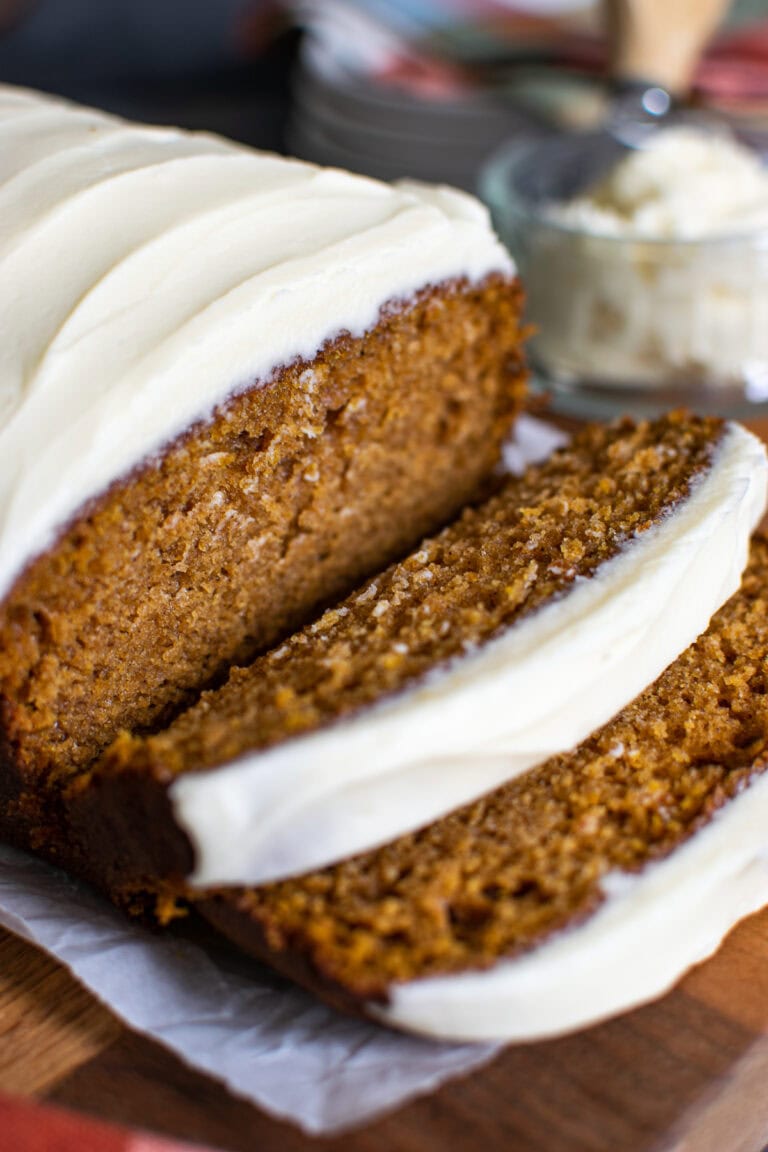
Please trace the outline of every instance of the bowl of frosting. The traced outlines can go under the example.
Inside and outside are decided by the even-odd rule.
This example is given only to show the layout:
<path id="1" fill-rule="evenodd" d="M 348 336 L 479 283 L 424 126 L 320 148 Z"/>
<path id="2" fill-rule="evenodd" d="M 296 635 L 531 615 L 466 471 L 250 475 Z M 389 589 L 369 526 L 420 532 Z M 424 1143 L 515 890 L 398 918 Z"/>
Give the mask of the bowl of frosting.
<path id="1" fill-rule="evenodd" d="M 629 142 L 607 133 L 512 142 L 494 157 L 482 175 L 482 192 L 491 207 L 497 228 L 518 262 L 528 294 L 528 316 L 535 330 L 529 347 L 536 380 L 552 393 L 556 407 L 583 415 L 605 415 L 620 411 L 650 413 L 681 404 L 701 410 L 744 415 L 768 404 L 768 168 L 761 152 L 722 129 L 693 124 L 663 127 Z"/>

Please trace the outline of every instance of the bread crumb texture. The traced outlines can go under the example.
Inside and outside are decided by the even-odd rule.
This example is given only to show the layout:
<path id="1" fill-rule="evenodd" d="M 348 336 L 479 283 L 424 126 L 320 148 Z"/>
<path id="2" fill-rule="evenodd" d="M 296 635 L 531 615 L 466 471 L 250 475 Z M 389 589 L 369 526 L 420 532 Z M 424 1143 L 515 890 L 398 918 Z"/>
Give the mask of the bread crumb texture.
<path id="1" fill-rule="evenodd" d="M 546 463 L 507 480 L 502 490 L 480 506 L 468 509 L 439 535 L 426 539 L 413 554 L 362 585 L 347 598 L 248 667 L 233 670 L 225 687 L 207 694 L 165 731 L 145 740 L 122 735 L 108 751 L 99 770 L 147 772 L 165 780 L 187 771 L 214 767 L 249 750 L 262 749 L 352 715 L 375 702 L 401 692 L 488 641 L 546 603 L 565 596 L 576 581 L 592 577 L 598 568 L 674 511 L 709 466 L 723 433 L 723 422 L 675 415 L 650 423 L 590 427 Z"/>

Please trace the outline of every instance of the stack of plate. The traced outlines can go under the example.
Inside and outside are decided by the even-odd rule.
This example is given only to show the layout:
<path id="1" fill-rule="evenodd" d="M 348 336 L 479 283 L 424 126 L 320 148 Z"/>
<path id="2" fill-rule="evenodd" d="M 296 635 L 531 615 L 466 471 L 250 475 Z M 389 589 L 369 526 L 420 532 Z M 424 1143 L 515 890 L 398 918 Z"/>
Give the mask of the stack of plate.
<path id="1" fill-rule="evenodd" d="M 319 43 L 309 36 L 303 44 L 294 79 L 294 101 L 287 142 L 290 153 L 324 165 L 341 167 L 383 179 L 407 177 L 447 183 L 474 190 L 481 163 L 505 140 L 518 133 L 540 130 L 538 118 L 489 91 L 459 92 L 446 97 L 421 97 L 345 67 L 338 59 L 331 59 Z"/>

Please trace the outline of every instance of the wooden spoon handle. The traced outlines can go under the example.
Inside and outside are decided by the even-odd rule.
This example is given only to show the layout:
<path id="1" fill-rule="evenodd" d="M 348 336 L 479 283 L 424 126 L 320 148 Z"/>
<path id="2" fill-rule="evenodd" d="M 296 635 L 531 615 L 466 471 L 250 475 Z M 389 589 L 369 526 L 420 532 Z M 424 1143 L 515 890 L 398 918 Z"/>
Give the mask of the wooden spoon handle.
<path id="1" fill-rule="evenodd" d="M 729 7 L 729 0 L 605 0 L 612 75 L 621 80 L 639 80 L 660 85 L 675 95 L 684 95 L 688 90 L 701 53 Z"/>

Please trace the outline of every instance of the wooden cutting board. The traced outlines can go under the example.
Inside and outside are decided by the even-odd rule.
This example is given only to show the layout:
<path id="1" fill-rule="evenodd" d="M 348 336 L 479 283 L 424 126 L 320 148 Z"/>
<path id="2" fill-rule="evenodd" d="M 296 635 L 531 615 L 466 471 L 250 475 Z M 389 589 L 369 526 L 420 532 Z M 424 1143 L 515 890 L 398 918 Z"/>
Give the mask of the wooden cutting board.
<path id="1" fill-rule="evenodd" d="M 0 1092 L 23 1094 L 119 1123 L 236 1152 L 303 1152 L 320 1147 L 326 1152 L 473 1152 L 760 1152 L 768 1142 L 768 910 L 740 924 L 717 955 L 692 973 L 665 999 L 572 1037 L 505 1050 L 493 1063 L 367 1127 L 333 1140 L 312 1140 L 229 1095 L 222 1087 L 189 1069 L 162 1048 L 123 1028 L 57 965 L 25 943 L 0 931 Z M 0 1127 L 1 1152 L 37 1152 L 39 1145 L 7 1145 Z"/>
<path id="2" fill-rule="evenodd" d="M 737 926 L 715 958 L 694 970 L 663 1000 L 569 1038 L 508 1048 L 487 1067 L 362 1129 L 333 1140 L 312 1140 L 230 1095 L 221 1086 L 191 1070 L 159 1046 L 125 1029 L 60 967 L 32 947 L 0 930 L 0 1093 L 30 1096 L 122 1124 L 236 1152 L 307 1152 L 318 1147 L 328 1152 L 503 1152 L 764 1152 L 768 1145 L 768 909 Z M 56 1144 L 40 1144 L 41 1123 L 34 1114 L 25 1125 L 17 1119 L 12 1138 L 0 1111 L 0 1152 L 54 1152 Z M 768 420 L 752 426 L 768 439 Z"/>

